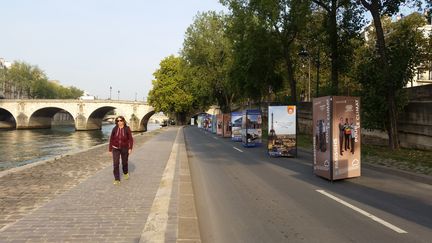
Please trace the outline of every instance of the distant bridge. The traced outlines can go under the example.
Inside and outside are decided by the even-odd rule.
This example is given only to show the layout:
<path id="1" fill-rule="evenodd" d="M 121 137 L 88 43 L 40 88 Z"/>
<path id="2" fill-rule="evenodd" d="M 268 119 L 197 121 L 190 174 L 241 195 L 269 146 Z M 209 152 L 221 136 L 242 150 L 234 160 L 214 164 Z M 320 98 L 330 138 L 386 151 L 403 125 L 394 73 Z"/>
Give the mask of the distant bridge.
<path id="1" fill-rule="evenodd" d="M 151 106 L 144 102 L 130 101 L 106 100 L 69 100 L 47 99 L 0 99 L 0 128 L 21 129 L 51 128 L 52 121 L 55 114 L 59 112 L 65 112 L 71 115 L 74 121 L 76 130 L 97 130 L 101 129 L 103 119 L 106 114 L 111 111 L 116 110 L 117 114 L 124 116 L 132 131 L 146 131 L 148 122 L 150 118 L 155 112 Z"/>

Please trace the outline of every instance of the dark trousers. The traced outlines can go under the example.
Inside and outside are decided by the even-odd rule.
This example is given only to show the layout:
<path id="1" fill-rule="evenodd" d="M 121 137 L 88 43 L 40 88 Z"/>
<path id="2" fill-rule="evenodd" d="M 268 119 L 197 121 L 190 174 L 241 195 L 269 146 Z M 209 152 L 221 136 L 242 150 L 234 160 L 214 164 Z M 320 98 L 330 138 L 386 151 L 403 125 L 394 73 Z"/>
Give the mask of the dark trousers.
<path id="1" fill-rule="evenodd" d="M 113 172 L 115 179 L 116 180 L 120 180 L 120 175 L 119 168 L 120 158 L 121 156 L 122 165 L 122 169 L 124 174 L 128 173 L 128 148 L 122 148 L 120 149 L 114 149 L 112 150 L 113 160 Z"/>
<path id="2" fill-rule="evenodd" d="M 345 151 L 349 150 L 350 148 L 350 135 L 349 134 L 345 134 Z"/>
<path id="3" fill-rule="evenodd" d="M 351 152 L 353 155 L 355 151 L 354 150 L 355 143 L 355 139 L 353 136 L 351 139 Z"/>

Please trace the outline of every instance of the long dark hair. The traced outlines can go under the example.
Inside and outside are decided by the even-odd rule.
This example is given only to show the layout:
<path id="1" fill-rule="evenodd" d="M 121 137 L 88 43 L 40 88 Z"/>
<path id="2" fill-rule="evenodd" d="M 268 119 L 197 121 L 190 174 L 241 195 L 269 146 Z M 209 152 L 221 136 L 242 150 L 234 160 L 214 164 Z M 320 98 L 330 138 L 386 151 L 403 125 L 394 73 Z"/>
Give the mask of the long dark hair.
<path id="1" fill-rule="evenodd" d="M 127 125 L 127 123 L 124 117 L 123 116 L 119 116 L 115 118 L 115 123 L 117 127 L 118 125 L 118 119 L 119 119 L 123 120 L 125 128 Z"/>

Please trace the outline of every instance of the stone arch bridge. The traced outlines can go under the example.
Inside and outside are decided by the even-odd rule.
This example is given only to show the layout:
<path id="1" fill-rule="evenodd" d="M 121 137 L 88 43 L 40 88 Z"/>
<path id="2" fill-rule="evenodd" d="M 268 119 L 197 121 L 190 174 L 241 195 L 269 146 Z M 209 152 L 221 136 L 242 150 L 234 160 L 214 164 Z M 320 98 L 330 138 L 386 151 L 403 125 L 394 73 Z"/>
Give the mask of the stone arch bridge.
<path id="1" fill-rule="evenodd" d="M 70 114 L 74 121 L 76 130 L 96 130 L 101 129 L 103 118 L 109 112 L 115 110 L 117 114 L 124 116 L 132 131 L 146 131 L 149 119 L 155 112 L 151 106 L 143 102 L 131 101 L 105 100 L 66 100 L 44 99 L 26 99 L 14 100 L 2 99 L 0 102 L 0 128 L 21 129 L 51 128 L 52 121 L 55 114 L 61 112 Z"/>

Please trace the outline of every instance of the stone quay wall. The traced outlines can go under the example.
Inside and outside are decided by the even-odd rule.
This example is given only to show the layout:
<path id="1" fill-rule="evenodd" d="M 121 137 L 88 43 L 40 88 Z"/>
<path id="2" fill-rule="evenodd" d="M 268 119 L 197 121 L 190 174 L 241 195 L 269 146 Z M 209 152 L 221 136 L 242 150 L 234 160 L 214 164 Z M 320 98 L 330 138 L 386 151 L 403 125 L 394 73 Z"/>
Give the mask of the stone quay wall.
<path id="1" fill-rule="evenodd" d="M 432 150 L 432 101 L 421 100 L 423 101 L 410 101 L 403 112 L 400 116 L 398 122 L 398 127 L 400 143 L 401 147 L 408 148 L 413 148 L 427 150 Z M 299 133 L 312 134 L 312 102 L 303 102 L 299 104 L 298 111 L 298 123 Z M 388 140 L 387 133 L 379 130 L 362 129 L 362 139 L 363 143 L 382 145 L 388 144 Z"/>

